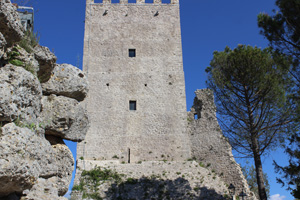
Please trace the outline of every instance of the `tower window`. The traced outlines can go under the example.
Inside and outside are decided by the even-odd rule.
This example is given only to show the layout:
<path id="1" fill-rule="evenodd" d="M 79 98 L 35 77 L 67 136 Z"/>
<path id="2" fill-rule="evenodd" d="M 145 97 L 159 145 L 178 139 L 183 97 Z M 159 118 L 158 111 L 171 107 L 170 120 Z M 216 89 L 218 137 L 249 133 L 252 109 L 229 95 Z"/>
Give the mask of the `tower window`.
<path id="1" fill-rule="evenodd" d="M 136 57 L 136 49 L 129 49 L 129 57 Z"/>
<path id="2" fill-rule="evenodd" d="M 129 101 L 129 109 L 132 110 L 136 110 L 136 101 Z"/>

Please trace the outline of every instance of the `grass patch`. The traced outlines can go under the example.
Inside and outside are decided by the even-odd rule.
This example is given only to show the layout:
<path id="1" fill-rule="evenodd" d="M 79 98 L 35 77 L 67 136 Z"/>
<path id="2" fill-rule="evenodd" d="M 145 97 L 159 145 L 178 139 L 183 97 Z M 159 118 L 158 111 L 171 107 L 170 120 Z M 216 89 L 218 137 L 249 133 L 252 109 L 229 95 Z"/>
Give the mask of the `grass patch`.
<path id="1" fill-rule="evenodd" d="M 12 59 L 14 60 L 9 60 L 9 63 L 16 66 L 22 66 L 25 64 L 23 62 L 17 59 Z"/>
<path id="2" fill-rule="evenodd" d="M 40 36 L 39 38 L 38 33 L 34 33 L 30 31 L 26 31 L 25 35 L 22 40 L 18 43 L 20 47 L 21 47 L 27 51 L 28 53 L 32 53 L 33 52 L 33 48 L 39 44 Z"/>

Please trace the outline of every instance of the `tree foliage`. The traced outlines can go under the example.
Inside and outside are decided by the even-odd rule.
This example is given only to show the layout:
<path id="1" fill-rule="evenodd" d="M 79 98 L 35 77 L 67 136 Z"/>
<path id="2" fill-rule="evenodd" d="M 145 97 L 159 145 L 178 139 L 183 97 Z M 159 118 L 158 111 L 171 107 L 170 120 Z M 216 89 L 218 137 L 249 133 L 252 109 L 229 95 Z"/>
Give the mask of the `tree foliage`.
<path id="1" fill-rule="evenodd" d="M 287 70 L 290 64 L 288 59 L 284 55 L 276 54 L 269 48 L 262 50 L 256 47 L 240 45 L 233 50 L 227 47 L 223 52 L 214 52 L 214 56 L 208 68 L 206 70 L 208 74 L 207 86 L 214 91 L 218 113 L 222 129 L 234 149 L 241 154 L 245 156 L 254 158 L 258 186 L 260 199 L 267 200 L 264 182 L 261 159 L 261 156 L 276 147 L 279 142 L 283 140 L 290 121 L 289 116 L 290 116 L 286 94 L 286 87 L 289 80 Z"/>
<path id="2" fill-rule="evenodd" d="M 258 25 L 261 29 L 261 34 L 265 36 L 269 41 L 272 48 L 281 53 L 292 56 L 294 60 L 294 67 L 291 72 L 297 81 L 299 85 L 300 81 L 300 70 L 299 66 L 300 52 L 300 0 L 276 0 L 276 5 L 281 9 L 274 14 L 276 15 L 270 16 L 266 13 L 262 13 L 258 15 Z"/>
<path id="3" fill-rule="evenodd" d="M 247 165 L 249 164 L 248 162 L 246 166 L 242 167 L 242 170 L 245 177 L 249 186 L 250 190 L 254 193 L 257 198 L 259 198 L 258 188 L 257 181 L 256 173 L 254 165 Z M 270 187 L 268 179 L 268 175 L 265 173 L 263 174 L 264 178 L 265 184 L 267 196 L 269 199 L 270 195 Z"/>
<path id="4" fill-rule="evenodd" d="M 290 97 L 294 105 L 295 114 L 294 118 L 295 122 L 299 124 L 300 118 L 300 67 L 299 63 L 300 55 L 300 0 L 276 0 L 276 4 L 280 9 L 272 16 L 263 13 L 258 16 L 258 24 L 261 29 L 261 34 L 265 36 L 269 41 L 272 48 L 279 52 L 290 56 L 293 60 L 293 65 L 290 70 L 291 75 L 292 74 L 295 85 L 292 89 Z M 289 157 L 289 165 L 285 167 L 280 166 L 275 162 L 275 170 L 282 175 L 282 179 L 278 178 L 278 182 L 282 183 L 283 185 L 287 185 L 287 189 L 292 191 L 292 195 L 297 198 L 300 198 L 300 180 L 299 176 L 300 172 L 300 153 L 299 149 L 300 145 L 300 135 L 298 130 L 295 128 L 289 139 L 290 143 L 286 148 L 286 152 Z"/>
<path id="5" fill-rule="evenodd" d="M 279 165 L 274 161 L 276 172 L 282 175 L 282 178 L 277 178 L 277 181 L 283 185 L 281 186 L 283 186 L 287 185 L 287 189 L 291 191 L 291 193 L 295 198 L 300 199 L 300 138 L 298 134 L 293 134 L 290 138 L 290 146 L 287 147 L 285 151 L 288 155 L 290 159 L 289 160 L 289 165 L 284 167 L 283 167 Z"/>

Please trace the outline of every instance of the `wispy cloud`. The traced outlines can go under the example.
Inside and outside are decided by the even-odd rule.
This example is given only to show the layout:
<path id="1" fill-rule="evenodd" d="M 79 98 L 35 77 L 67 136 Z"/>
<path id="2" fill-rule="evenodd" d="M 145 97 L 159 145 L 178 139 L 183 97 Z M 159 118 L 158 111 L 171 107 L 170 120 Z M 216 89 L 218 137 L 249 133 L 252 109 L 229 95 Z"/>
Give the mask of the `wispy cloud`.
<path id="1" fill-rule="evenodd" d="M 281 194 L 274 194 L 276 195 L 272 195 L 270 198 L 270 200 L 283 200 L 287 197 L 283 196 L 279 195 Z"/>

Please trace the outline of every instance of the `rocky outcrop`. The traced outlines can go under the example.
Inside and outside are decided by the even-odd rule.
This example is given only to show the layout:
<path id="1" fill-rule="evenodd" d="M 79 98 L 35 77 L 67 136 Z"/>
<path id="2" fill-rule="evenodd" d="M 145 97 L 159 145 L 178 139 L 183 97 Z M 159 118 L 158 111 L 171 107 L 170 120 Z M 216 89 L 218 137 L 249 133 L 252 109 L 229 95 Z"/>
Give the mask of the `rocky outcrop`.
<path id="1" fill-rule="evenodd" d="M 80 70 L 71 65 L 67 64 L 63 64 L 61 65 L 57 65 L 53 71 L 51 77 L 47 82 L 42 84 L 43 92 L 45 94 L 53 94 L 60 95 L 76 99 L 76 100 L 81 101 L 86 97 L 88 91 L 87 88 L 88 83 L 84 73 Z"/>
<path id="2" fill-rule="evenodd" d="M 21 200 L 31 200 L 35 199 L 40 200 L 67 200 L 67 198 L 62 197 L 58 197 L 58 190 L 56 177 L 52 177 L 47 179 L 41 178 L 39 178 L 36 182 L 36 184 L 31 188 L 33 189 L 24 191 L 24 194 L 27 196 L 21 197 Z"/>
<path id="3" fill-rule="evenodd" d="M 250 191 L 246 180 L 245 179 L 240 166 L 236 163 L 232 153 L 232 149 L 226 138 L 224 137 L 217 120 L 216 113 L 216 107 L 214 103 L 214 99 L 213 92 L 208 89 L 204 89 L 195 91 L 196 96 L 194 100 L 194 104 L 191 110 L 188 114 L 188 132 L 190 136 L 192 155 L 194 159 L 206 166 L 210 169 L 215 171 L 216 174 L 228 185 L 233 184 L 236 188 L 236 194 L 239 194 L 242 190 L 248 194 L 248 200 L 256 199 Z"/>
<path id="4" fill-rule="evenodd" d="M 25 68 L 15 66 L 8 63 L 5 67 L 0 68 L 0 121 L 5 122 L 11 122 L 17 120 L 22 121 L 27 124 L 36 123 L 40 113 L 41 105 L 42 91 L 40 83 L 37 78 L 32 74 L 24 69 Z"/>
<path id="5" fill-rule="evenodd" d="M 68 71 L 76 72 L 65 76 L 77 82 L 76 87 L 68 86 L 74 82 L 64 82 L 64 88 L 57 83 L 51 83 L 52 90 L 43 95 L 42 83 L 47 82 L 54 73 L 56 58 L 54 54 L 46 47 L 39 46 L 29 39 L 24 33 L 18 18 L 15 7 L 7 0 L 0 0 L 0 7 L 0 199 L 17 200 L 63 200 L 70 184 L 74 165 L 74 159 L 71 152 L 62 140 L 69 139 L 73 141 L 81 141 L 85 136 L 89 122 L 85 110 L 78 101 L 84 99 L 86 95 L 83 91 L 87 91 L 87 82 L 84 76 L 79 78 L 80 70 L 68 65 Z M 67 95 L 71 92 L 68 88 L 72 88 L 72 95 Z M 60 91 L 58 95 L 55 91 Z"/>
<path id="6" fill-rule="evenodd" d="M 20 41 L 21 39 L 24 35 L 24 31 L 20 21 L 19 22 L 19 17 L 17 12 L 16 11 L 16 7 L 11 4 L 10 0 L 1 0 L 0 3 L 0 31 L 6 40 L 9 46 L 10 46 L 14 43 Z"/>
<path id="7" fill-rule="evenodd" d="M 44 96 L 42 100 L 42 106 L 41 121 L 44 121 L 45 123 L 46 134 L 49 135 L 59 136 L 59 137 L 73 141 L 83 141 L 85 134 L 81 134 L 87 132 L 89 122 L 88 119 L 87 114 L 84 108 L 79 104 L 77 100 L 62 96 L 57 96 L 53 94 L 49 96 Z"/>
<path id="8" fill-rule="evenodd" d="M 4 54 L 4 48 L 6 45 L 7 44 L 5 39 L 1 32 L 0 33 L 0 60 Z"/>
<path id="9" fill-rule="evenodd" d="M 15 64 L 22 67 L 33 74 L 36 77 L 39 70 L 39 64 L 35 58 L 33 53 L 30 53 L 28 52 L 17 44 L 12 47 L 7 49 L 6 53 L 4 58 L 10 63 Z"/>
<path id="10" fill-rule="evenodd" d="M 38 74 L 37 74 L 41 82 L 42 83 L 43 83 L 49 80 L 52 72 L 56 64 L 56 62 L 55 64 L 57 58 L 56 57 L 49 49 L 49 48 L 38 45 L 34 48 L 34 55 L 39 64 L 39 69 Z"/>
<path id="11" fill-rule="evenodd" d="M 54 153 L 49 143 L 42 136 L 38 136 L 34 131 L 27 128 L 21 128 L 17 126 L 13 123 L 9 123 L 2 127 L 1 131 L 0 144 L 0 161 L 1 165 L 0 170 L 0 196 L 4 196 L 14 192 L 18 193 L 22 193 L 23 190 L 29 189 L 33 186 L 44 168 L 52 168 L 51 164 L 54 163 Z"/>

